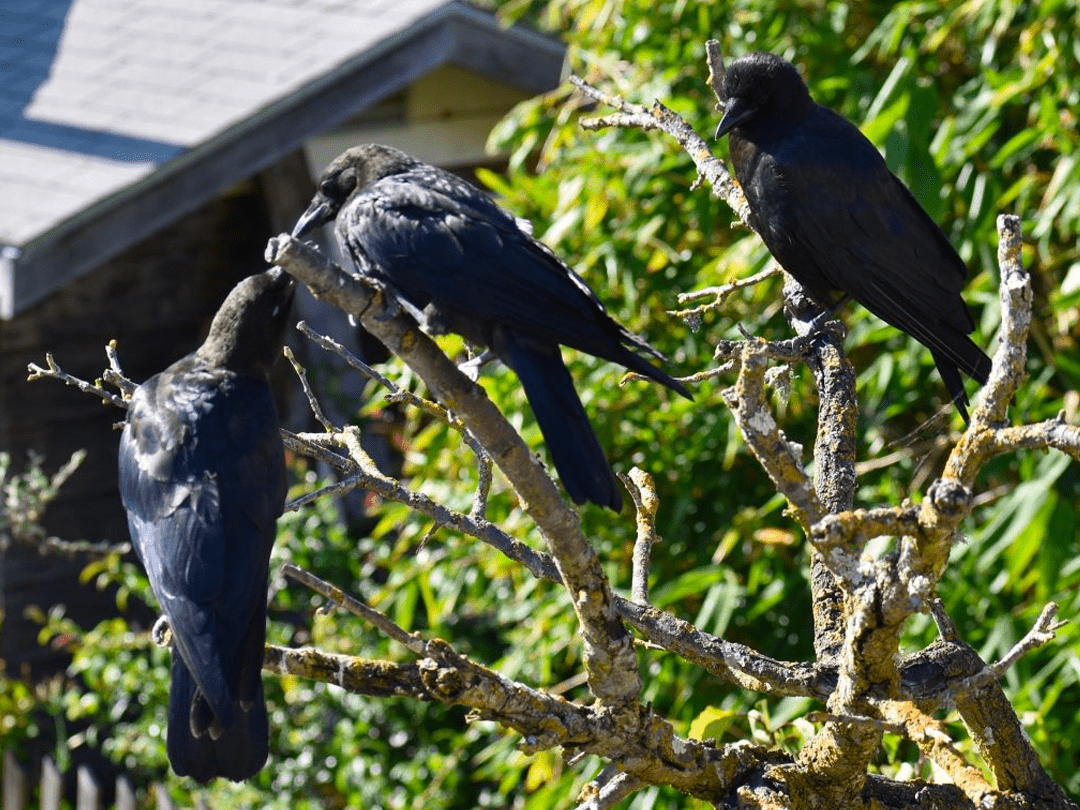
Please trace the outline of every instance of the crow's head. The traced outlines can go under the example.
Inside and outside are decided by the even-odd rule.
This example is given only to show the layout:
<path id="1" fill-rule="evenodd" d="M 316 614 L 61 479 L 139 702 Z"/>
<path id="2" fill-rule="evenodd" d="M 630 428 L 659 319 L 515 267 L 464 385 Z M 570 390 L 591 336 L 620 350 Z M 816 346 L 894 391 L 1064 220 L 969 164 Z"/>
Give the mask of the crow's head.
<path id="1" fill-rule="evenodd" d="M 283 270 L 276 267 L 244 279 L 230 292 L 213 319 L 208 336 L 198 351 L 199 355 L 213 366 L 232 370 L 245 375 L 268 377 L 276 359 L 281 353 L 286 329 L 290 316 L 294 292 L 294 280 Z"/>
<path id="2" fill-rule="evenodd" d="M 420 164 L 414 158 L 395 148 L 376 144 L 366 144 L 351 148 L 339 156 L 328 166 L 319 180 L 317 192 L 306 210 L 297 221 L 292 233 L 293 238 L 300 238 L 315 228 L 333 220 L 352 196 L 380 178 L 406 171 Z"/>
<path id="3" fill-rule="evenodd" d="M 715 134 L 718 139 L 737 127 L 748 128 L 784 127 L 787 121 L 802 114 L 807 105 L 812 105 L 808 89 L 793 65 L 780 57 L 766 52 L 755 52 L 736 59 L 727 69 L 722 83 L 725 105 L 724 113 Z"/>

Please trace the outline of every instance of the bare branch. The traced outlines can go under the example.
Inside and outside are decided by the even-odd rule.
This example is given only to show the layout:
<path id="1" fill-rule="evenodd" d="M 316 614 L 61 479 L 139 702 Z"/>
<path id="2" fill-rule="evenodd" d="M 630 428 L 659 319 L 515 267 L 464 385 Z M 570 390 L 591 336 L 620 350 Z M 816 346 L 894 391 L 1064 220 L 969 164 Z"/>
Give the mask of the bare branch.
<path id="1" fill-rule="evenodd" d="M 313 457 L 332 465 L 355 482 L 349 488 L 361 487 L 387 500 L 399 502 L 428 517 L 436 524 L 481 540 L 527 568 L 533 575 L 561 583 L 561 575 L 553 560 L 547 555 L 537 551 L 525 543 L 503 532 L 490 522 L 450 510 L 422 494 L 403 487 L 400 483 L 378 471 L 373 465 L 358 463 L 355 459 L 337 454 L 313 439 L 323 439 L 336 446 L 347 447 L 344 433 L 330 437 L 293 434 L 283 430 L 283 440 L 289 449 L 300 454 Z"/>
<path id="2" fill-rule="evenodd" d="M 646 131 L 660 130 L 672 137 L 694 161 L 698 172 L 698 179 L 692 188 L 697 186 L 703 178 L 709 182 L 715 194 L 729 204 L 742 222 L 749 227 L 749 209 L 741 189 L 732 177 L 725 164 L 714 156 L 706 141 L 680 116 L 658 102 L 649 108 L 628 102 L 617 96 L 604 93 L 574 75 L 569 80 L 588 97 L 619 111 L 617 114 L 581 123 L 584 129 L 599 129 L 609 127 L 635 127 Z"/>
<path id="3" fill-rule="evenodd" d="M 479 386 L 462 374 L 408 315 L 390 303 L 384 291 L 370 281 L 347 274 L 310 247 L 284 234 L 269 241 L 266 260 L 281 267 L 308 285 L 313 294 L 358 317 L 366 328 L 413 368 L 438 399 L 459 416 L 521 496 L 521 502 L 545 538 L 561 572 L 582 628 L 586 669 L 590 674 L 590 687 L 600 700 L 619 706 L 634 702 L 642 686 L 631 638 L 616 616 L 611 589 L 594 549 L 582 534 L 577 514 L 566 505 L 551 478 L 541 468 L 532 453 Z"/>
<path id="4" fill-rule="evenodd" d="M 619 476 L 630 494 L 635 506 L 637 533 L 632 558 L 632 574 L 631 599 L 636 603 L 644 605 L 648 604 L 648 579 L 651 560 L 651 550 L 653 545 L 660 540 L 655 527 L 656 515 L 659 503 L 652 477 L 635 466 L 628 474 Z"/>
<path id="5" fill-rule="evenodd" d="M 399 642 L 416 655 L 421 656 L 425 654 L 426 646 L 419 637 L 409 633 L 380 612 L 371 608 L 356 598 L 345 593 L 341 590 L 311 573 L 290 563 L 285 563 L 280 570 L 283 575 L 303 584 L 354 615 L 366 621 L 392 639 Z"/>
<path id="6" fill-rule="evenodd" d="M 873 537 L 890 536 L 898 537 L 919 532 L 919 510 L 914 507 L 880 507 L 872 509 L 860 509 L 827 515 L 813 527 L 809 535 L 811 542 L 822 551 L 847 547 L 860 548 Z"/>
<path id="7" fill-rule="evenodd" d="M 290 649 L 267 644 L 263 664 L 264 671 L 280 675 L 289 675 L 332 684 L 353 693 L 375 697 L 404 696 L 427 701 L 438 700 L 424 685 L 419 662 L 396 663 L 369 660 L 351 656 L 325 652 L 312 648 Z"/>
<path id="8" fill-rule="evenodd" d="M 635 778 L 623 772 L 616 765 L 608 764 L 595 779 L 583 788 L 579 797 L 579 804 L 576 810 L 608 810 L 617 806 L 621 801 L 647 785 L 644 781 Z"/>
<path id="9" fill-rule="evenodd" d="M 412 392 L 402 388 L 364 362 L 338 342 L 311 329 L 305 322 L 301 321 L 297 326 L 299 331 L 322 348 L 339 356 L 349 365 L 388 390 L 388 402 L 401 403 L 413 406 L 457 431 L 476 456 L 478 465 L 478 480 L 472 512 L 473 516 L 482 517 L 486 512 L 486 504 L 492 482 L 492 462 L 486 450 L 468 430 L 462 421 L 453 416 L 448 409 L 437 403 L 418 396 Z"/>
<path id="10" fill-rule="evenodd" d="M 695 329 L 694 323 L 700 323 L 701 316 L 710 312 L 719 310 L 730 296 L 735 292 L 741 289 L 756 285 L 766 280 L 783 274 L 782 268 L 775 264 L 771 264 L 766 269 L 745 278 L 736 278 L 727 283 L 717 286 L 704 288 L 687 293 L 682 293 L 677 296 L 678 303 L 682 304 L 697 300 L 704 297 L 712 296 L 712 300 L 692 308 L 680 310 L 669 310 L 668 313 L 685 319 Z"/>
<path id="11" fill-rule="evenodd" d="M 899 726 L 905 736 L 918 746 L 922 754 L 939 766 L 976 806 L 983 806 L 983 798 L 994 791 L 979 769 L 969 764 L 962 753 L 956 748 L 945 725 L 920 711 L 911 702 L 887 700 L 877 704 L 885 718 Z"/>
<path id="12" fill-rule="evenodd" d="M 1051 601 L 1044 608 L 1031 630 L 996 663 L 985 667 L 981 672 L 967 678 L 956 687 L 956 691 L 974 691 L 988 683 L 1000 680 L 1008 670 L 1029 652 L 1052 641 L 1055 637 L 1056 631 L 1065 626 L 1067 621 L 1054 622 L 1059 606 Z"/>
<path id="13" fill-rule="evenodd" d="M 997 350 L 994 355 L 990 378 L 982 390 L 977 406 L 973 409 L 971 423 L 950 455 L 942 477 L 954 479 L 970 490 L 978 472 L 993 455 L 1011 449 L 1002 440 L 1001 430 L 1006 427 L 1007 407 L 1026 376 L 1026 344 L 1030 326 L 1032 294 L 1030 277 L 1024 269 L 1021 260 L 1022 237 L 1019 217 L 1001 214 L 997 221 L 999 237 L 998 255 L 1001 274 L 1000 298 L 1002 319 Z M 1060 436 L 1060 431 L 1054 421 L 1045 424 L 1047 433 Z M 1030 442 L 1032 430 L 1020 433 Z M 1014 430 L 1005 436 L 1020 438 Z"/>
<path id="14" fill-rule="evenodd" d="M 764 341 L 746 340 L 742 345 L 740 371 L 735 385 L 723 391 L 722 395 L 732 414 L 748 446 L 780 492 L 787 498 L 795 517 L 806 531 L 823 516 L 823 508 L 801 461 L 802 448 L 788 440 L 780 430 L 766 402 L 764 382 L 767 353 Z"/>
<path id="15" fill-rule="evenodd" d="M 110 340 L 105 349 L 107 358 L 109 362 L 109 368 L 103 372 L 103 380 L 121 390 L 125 399 L 129 399 L 137 387 L 137 384 L 128 379 L 123 373 L 119 360 L 116 340 Z"/>
<path id="16" fill-rule="evenodd" d="M 47 368 L 43 368 L 34 363 L 28 364 L 28 381 L 35 381 L 43 379 L 56 379 L 85 393 L 91 394 L 101 398 L 104 402 L 126 410 L 128 406 L 127 401 L 122 397 L 106 391 L 100 381 L 91 384 L 69 374 L 61 369 L 51 353 L 46 353 Z"/>
<path id="17" fill-rule="evenodd" d="M 305 394 L 312 412 L 316 419 L 323 427 L 329 433 L 334 431 L 334 427 L 323 411 L 308 381 L 306 369 L 297 359 L 289 346 L 285 346 L 282 352 L 290 363 L 298 379 Z"/>

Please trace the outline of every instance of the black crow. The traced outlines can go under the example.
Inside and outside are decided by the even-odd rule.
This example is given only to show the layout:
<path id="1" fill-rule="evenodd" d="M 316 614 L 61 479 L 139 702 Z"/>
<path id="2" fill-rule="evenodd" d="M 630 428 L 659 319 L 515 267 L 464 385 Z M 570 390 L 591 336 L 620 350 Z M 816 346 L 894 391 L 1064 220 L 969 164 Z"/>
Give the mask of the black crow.
<path id="1" fill-rule="evenodd" d="M 820 306 L 831 312 L 850 297 L 890 324 L 915 338 L 929 349 L 954 403 L 966 422 L 968 398 L 959 371 L 985 384 L 992 362 L 968 336 L 975 326 L 961 295 L 968 270 L 946 237 L 900 180 L 892 174 L 876 148 L 850 121 L 814 102 L 794 65 L 772 54 L 758 52 L 736 59 L 727 69 L 722 86 L 726 106 L 715 137 L 730 133 L 730 154 L 735 173 L 749 204 L 751 224 L 778 261 Z"/>
<path id="2" fill-rule="evenodd" d="M 268 756 L 268 724 L 261 679 L 264 650 L 269 559 L 286 493 L 285 459 L 268 376 L 282 347 L 294 289 L 292 278 L 276 268 L 240 281 L 221 306 L 201 347 L 140 385 L 132 397 L 119 452 L 119 485 L 134 545 L 172 632 L 172 665 L 167 750 L 174 772 L 205 782 L 220 775 L 239 782 L 257 773 Z"/>
<path id="3" fill-rule="evenodd" d="M 559 476 L 575 504 L 588 500 L 617 511 L 621 508 L 621 493 L 561 358 L 560 344 L 618 363 L 690 398 L 685 387 L 626 347 L 663 359 L 657 351 L 615 322 L 583 280 L 483 192 L 453 174 L 421 162 L 395 148 L 367 144 L 349 150 L 334 160 L 322 175 L 315 198 L 292 231 L 297 238 L 336 217 L 336 238 L 361 275 L 383 282 L 430 333 L 456 332 L 474 345 L 487 347 L 519 376 Z"/>

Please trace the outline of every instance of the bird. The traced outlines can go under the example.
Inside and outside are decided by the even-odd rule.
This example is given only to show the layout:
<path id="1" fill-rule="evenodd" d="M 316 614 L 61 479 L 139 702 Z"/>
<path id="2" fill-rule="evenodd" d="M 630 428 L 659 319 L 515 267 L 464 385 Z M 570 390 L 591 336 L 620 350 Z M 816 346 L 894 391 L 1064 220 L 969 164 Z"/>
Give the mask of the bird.
<path id="1" fill-rule="evenodd" d="M 268 723 L 261 678 L 265 638 L 269 559 L 287 488 L 284 450 L 269 379 L 274 360 L 281 353 L 294 291 L 293 278 L 277 267 L 237 283 L 215 314 L 208 335 L 199 348 L 139 385 L 132 396 L 119 447 L 119 487 L 133 543 L 171 632 L 171 678 L 166 750 L 174 772 L 203 783 L 220 776 L 239 782 L 258 773 L 268 758 Z"/>
<path id="2" fill-rule="evenodd" d="M 425 163 L 393 147 L 367 143 L 345 151 L 326 167 L 309 207 L 298 220 L 291 236 L 299 239 L 318 226 L 335 220 L 335 239 L 360 276 L 383 283 L 429 334 L 457 333 L 473 345 L 487 349 L 517 374 L 543 436 L 554 467 L 570 498 L 578 505 L 589 501 L 619 512 L 622 502 L 620 490 L 563 361 L 560 344 L 621 365 L 691 399 L 688 389 L 635 352 L 663 361 L 661 353 L 615 321 L 583 279 L 533 236 L 526 223 L 499 207 L 487 194 L 454 174 Z"/>
<path id="3" fill-rule="evenodd" d="M 733 60 L 722 78 L 724 111 L 714 137 L 729 136 L 730 159 L 749 206 L 749 223 L 784 270 L 798 281 L 810 297 L 829 314 L 850 298 L 928 348 L 953 402 L 967 424 L 969 400 L 959 371 L 985 385 L 992 361 L 969 336 L 975 325 L 961 295 L 968 269 L 948 239 L 861 131 L 837 112 L 814 102 L 802 77 L 791 63 L 772 53 L 754 52 Z"/>

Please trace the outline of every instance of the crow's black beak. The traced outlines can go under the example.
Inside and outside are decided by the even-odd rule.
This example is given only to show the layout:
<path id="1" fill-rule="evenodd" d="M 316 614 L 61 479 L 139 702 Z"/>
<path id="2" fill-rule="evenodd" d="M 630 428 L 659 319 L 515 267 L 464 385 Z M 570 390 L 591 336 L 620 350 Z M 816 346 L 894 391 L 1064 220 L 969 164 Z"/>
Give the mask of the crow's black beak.
<path id="1" fill-rule="evenodd" d="M 755 110 L 744 102 L 737 98 L 731 98 L 726 103 L 724 113 L 714 135 L 717 140 L 753 116 Z"/>
<path id="2" fill-rule="evenodd" d="M 292 232 L 292 237 L 298 239 L 307 234 L 315 228 L 324 224 L 336 216 L 337 210 L 332 201 L 318 193 L 307 209 L 299 218 Z"/>

